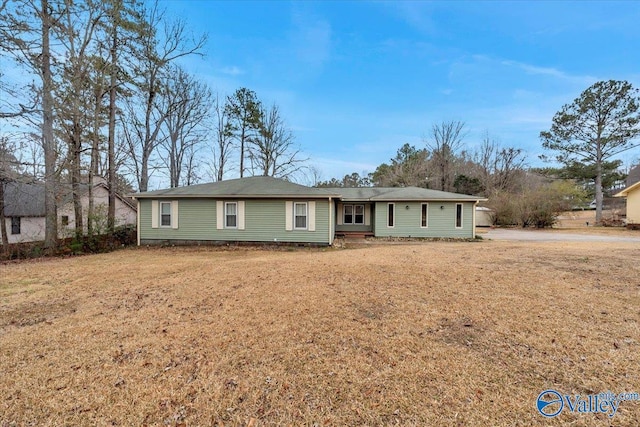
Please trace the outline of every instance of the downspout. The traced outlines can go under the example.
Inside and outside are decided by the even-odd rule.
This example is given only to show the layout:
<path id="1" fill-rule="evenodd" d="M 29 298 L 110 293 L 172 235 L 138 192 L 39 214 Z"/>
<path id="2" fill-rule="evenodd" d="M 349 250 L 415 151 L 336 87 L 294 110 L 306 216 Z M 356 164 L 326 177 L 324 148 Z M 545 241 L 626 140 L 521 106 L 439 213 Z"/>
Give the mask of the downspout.
<path id="1" fill-rule="evenodd" d="M 140 240 L 141 242 L 140 235 L 141 231 L 140 218 L 140 201 L 141 200 L 133 198 L 136 200 L 137 204 L 137 231 L 137 246 L 140 246 Z"/>
<path id="2" fill-rule="evenodd" d="M 328 206 L 328 210 L 329 218 L 328 216 L 329 222 L 328 232 L 329 234 L 329 245 L 331 246 L 333 241 L 332 230 L 333 226 L 332 225 L 332 201 L 330 196 L 328 200 L 329 201 Z"/>
<path id="3" fill-rule="evenodd" d="M 479 201 L 476 201 L 473 206 L 472 217 L 472 238 L 475 239 L 476 237 L 476 206 L 478 205 Z"/>

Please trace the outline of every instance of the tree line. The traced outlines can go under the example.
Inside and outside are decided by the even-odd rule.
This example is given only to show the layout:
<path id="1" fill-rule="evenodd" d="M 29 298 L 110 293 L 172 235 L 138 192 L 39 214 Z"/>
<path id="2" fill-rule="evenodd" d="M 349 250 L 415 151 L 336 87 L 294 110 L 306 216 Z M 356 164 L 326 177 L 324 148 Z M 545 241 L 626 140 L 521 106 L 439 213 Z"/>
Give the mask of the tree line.
<path id="1" fill-rule="evenodd" d="M 495 223 L 501 224 L 543 227 L 551 226 L 561 212 L 584 205 L 585 201 L 596 198 L 596 224 L 602 222 L 603 199 L 626 176 L 620 169 L 623 161 L 616 156 L 640 145 L 640 91 L 627 82 L 610 80 L 597 82 L 585 90 L 572 103 L 564 105 L 553 117 L 551 129 L 540 132 L 541 143 L 547 153 L 541 156 L 542 160 L 556 162 L 562 166 L 532 168 L 528 166 L 524 152 L 515 146 L 504 146 L 486 134 L 477 150 L 470 151 L 465 148 L 465 123 L 460 121 L 446 121 L 433 125 L 421 149 L 405 143 L 389 162 L 379 165 L 374 172 L 361 176 L 357 171 L 341 178 L 315 182 L 318 187 L 340 187 L 383 186 L 392 187 L 415 186 L 444 191 L 483 196 L 488 198 L 487 206 L 493 209 Z"/>
<path id="2" fill-rule="evenodd" d="M 0 0 L 0 182 L 0 201 L 5 183 L 18 180 L 44 184 L 46 217 L 45 246 L 54 248 L 58 237 L 57 212 L 59 197 L 64 188 L 71 191 L 76 221 L 76 235 L 80 239 L 86 229 L 91 236 L 94 227 L 93 180 L 96 175 L 105 177 L 109 185 L 108 228 L 114 229 L 116 192 L 147 191 L 152 176 L 164 175 L 171 187 L 194 184 L 204 180 L 221 180 L 229 174 L 288 177 L 300 171 L 305 161 L 277 105 L 264 106 L 254 91 L 242 87 L 231 94 L 216 94 L 210 86 L 180 64 L 186 57 L 203 56 L 207 35 L 192 35 L 185 22 L 167 17 L 157 3 L 134 0 Z M 82 213 L 81 197 L 83 184 L 88 184 L 89 198 L 88 212 Z M 6 246 L 3 209 L 0 209 L 3 242 Z"/>
<path id="3" fill-rule="evenodd" d="M 62 190 L 71 191 L 77 237 L 93 233 L 94 201 L 91 193 L 94 176 L 104 176 L 109 184 L 108 230 L 114 230 L 116 192 L 147 191 L 152 177 L 163 175 L 171 187 L 199 183 L 202 179 L 221 180 L 228 176 L 265 175 L 290 178 L 305 168 L 305 160 L 277 104 L 264 105 L 254 91 L 241 87 L 231 94 L 218 94 L 206 83 L 181 65 L 185 58 L 203 56 L 207 35 L 192 35 L 185 22 L 166 17 L 157 3 L 127 0 L 0 0 L 0 185 L 0 202 L 5 183 L 21 179 L 44 184 L 46 221 L 45 245 L 51 249 L 57 244 L 57 205 Z M 322 186 L 415 186 L 487 196 L 492 201 L 501 200 L 512 204 L 519 200 L 548 200 L 547 192 L 554 181 L 590 182 L 597 204 L 597 221 L 601 221 L 603 188 L 619 177 L 620 162 L 614 157 L 638 145 L 638 90 L 624 81 L 605 81 L 594 84 L 554 116 L 551 128 L 539 134 L 550 159 L 560 163 L 562 168 L 528 168 L 523 151 L 515 146 L 504 146 L 486 134 L 479 149 L 472 152 L 465 148 L 466 131 L 464 122 L 452 121 L 433 124 L 422 148 L 404 144 L 392 159 L 364 177 L 356 173 L 316 184 Z M 532 214 L 535 204 L 504 208 L 505 222 L 542 223 Z M 89 192 L 88 213 L 83 216 L 81 200 L 84 184 Z M 4 210 L 0 205 L 0 224 L 4 224 Z M 6 229 L 2 226 L 2 238 L 6 245 Z M 565 194 L 557 200 L 573 200 Z"/>

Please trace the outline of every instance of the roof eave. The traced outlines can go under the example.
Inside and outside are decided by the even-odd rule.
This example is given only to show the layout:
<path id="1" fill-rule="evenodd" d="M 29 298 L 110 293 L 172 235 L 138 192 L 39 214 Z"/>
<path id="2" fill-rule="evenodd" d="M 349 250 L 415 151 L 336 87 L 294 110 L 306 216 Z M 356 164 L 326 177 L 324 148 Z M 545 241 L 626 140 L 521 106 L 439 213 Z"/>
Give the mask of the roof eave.
<path id="1" fill-rule="evenodd" d="M 222 195 L 216 194 L 203 195 L 183 194 L 151 194 L 147 195 L 143 194 L 133 194 L 128 196 L 137 199 L 182 198 L 196 198 L 219 199 L 320 199 L 339 198 L 341 195 L 334 194 L 310 195 L 312 194 L 294 195 L 289 194 L 279 195 L 270 194 L 272 195 L 238 194 L 226 194 Z"/>
<path id="2" fill-rule="evenodd" d="M 614 197 L 627 197 L 629 193 L 629 192 L 633 191 L 637 188 L 640 188 L 640 181 L 639 181 L 626 188 L 619 192 L 614 195 Z"/>
<path id="3" fill-rule="evenodd" d="M 489 199 L 483 198 L 372 198 L 369 200 L 376 202 L 376 201 L 385 202 L 441 202 L 475 202 L 486 201 Z"/>

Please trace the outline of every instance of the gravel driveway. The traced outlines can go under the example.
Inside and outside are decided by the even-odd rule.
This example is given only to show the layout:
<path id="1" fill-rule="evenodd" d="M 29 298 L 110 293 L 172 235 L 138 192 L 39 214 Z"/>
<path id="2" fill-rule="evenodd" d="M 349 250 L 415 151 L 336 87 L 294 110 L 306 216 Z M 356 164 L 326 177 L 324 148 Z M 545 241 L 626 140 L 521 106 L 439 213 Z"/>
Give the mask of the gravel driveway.
<path id="1" fill-rule="evenodd" d="M 584 234 L 577 234 L 549 231 L 537 231 L 514 229 L 492 229 L 485 233 L 479 235 L 486 239 L 501 240 L 528 241 L 537 241 L 541 242 L 550 241 L 567 241 L 590 242 L 635 242 L 640 243 L 640 236 L 609 236 L 593 234 L 594 235 Z"/>

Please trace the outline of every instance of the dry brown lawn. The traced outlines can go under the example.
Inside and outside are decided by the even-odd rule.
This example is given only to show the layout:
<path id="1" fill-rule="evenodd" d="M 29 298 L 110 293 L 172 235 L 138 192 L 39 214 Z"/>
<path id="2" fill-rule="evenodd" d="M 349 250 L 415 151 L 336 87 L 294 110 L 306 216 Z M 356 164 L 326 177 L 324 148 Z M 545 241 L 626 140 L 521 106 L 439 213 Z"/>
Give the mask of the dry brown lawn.
<path id="1" fill-rule="evenodd" d="M 285 250 L 182 248 L 124 250 L 109 254 L 0 265 L 0 425 L 396 425 L 471 426 L 524 425 L 640 425 L 640 402 L 623 402 L 613 420 L 603 415 L 563 413 L 553 420 L 544 419 L 534 408 L 538 394 L 549 387 L 567 393 L 640 391 L 640 248 L 637 244 L 525 243 L 486 241 L 418 243 L 335 250 Z"/>

